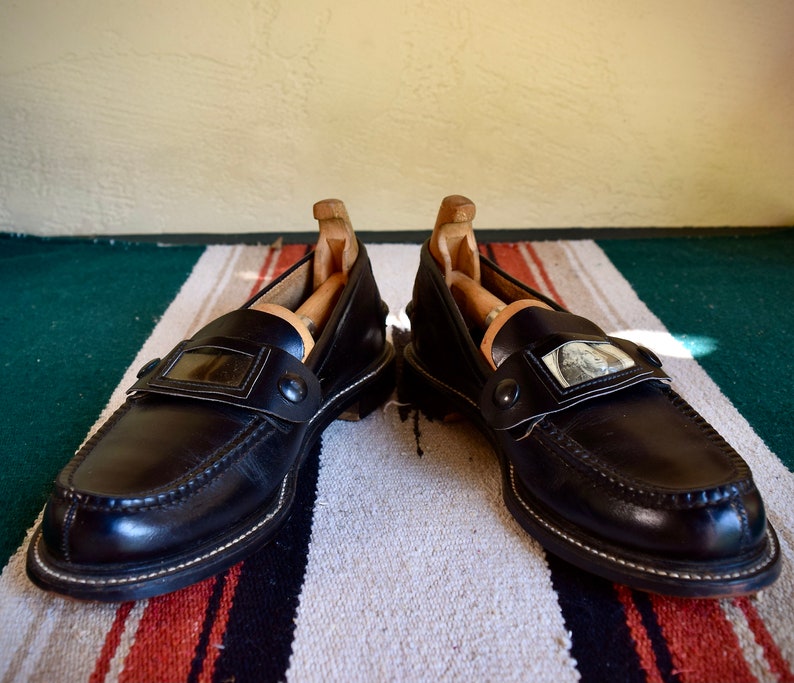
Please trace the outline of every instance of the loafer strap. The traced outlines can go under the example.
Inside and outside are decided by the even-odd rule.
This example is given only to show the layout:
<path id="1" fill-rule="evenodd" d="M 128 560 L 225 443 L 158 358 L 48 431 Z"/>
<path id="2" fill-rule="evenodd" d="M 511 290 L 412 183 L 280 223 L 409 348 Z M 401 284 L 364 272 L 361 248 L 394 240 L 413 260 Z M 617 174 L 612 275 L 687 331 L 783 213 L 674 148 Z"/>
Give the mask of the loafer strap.
<path id="1" fill-rule="evenodd" d="M 320 408 L 322 393 L 319 381 L 307 367 L 287 351 L 272 345 L 246 339 L 203 336 L 197 339 L 183 341 L 162 361 L 148 364 L 138 381 L 126 393 L 144 392 L 219 402 L 252 410 L 292 423 L 307 422 Z"/>
<path id="2" fill-rule="evenodd" d="M 657 356 L 647 349 L 627 340 L 613 337 L 569 333 L 550 335 L 513 353 L 504 360 L 485 384 L 480 399 L 480 408 L 488 425 L 497 430 L 508 430 L 529 422 L 533 424 L 547 414 L 648 381 L 670 381 Z"/>

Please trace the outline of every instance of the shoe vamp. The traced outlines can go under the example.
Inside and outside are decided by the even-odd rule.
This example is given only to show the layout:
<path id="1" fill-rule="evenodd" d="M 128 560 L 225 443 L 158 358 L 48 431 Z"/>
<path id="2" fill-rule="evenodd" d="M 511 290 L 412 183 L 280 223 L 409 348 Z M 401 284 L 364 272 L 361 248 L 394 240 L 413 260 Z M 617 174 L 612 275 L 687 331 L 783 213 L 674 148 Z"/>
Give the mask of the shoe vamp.
<path id="1" fill-rule="evenodd" d="M 575 459 L 605 476 L 635 487 L 652 489 L 661 492 L 698 492 L 743 481 L 749 477 L 749 469 L 727 443 L 701 419 L 661 389 L 653 387 L 635 387 L 550 416 L 551 425 L 568 439 Z"/>
<path id="2" fill-rule="evenodd" d="M 588 534 L 653 554 L 702 559 L 733 557 L 760 543 L 764 537 L 765 517 L 762 504 L 745 462 L 711 429 L 664 392 L 643 388 L 589 402 L 586 406 L 550 415 L 531 432 L 526 457 L 515 461 L 520 483 L 541 503 Z"/>
<path id="3" fill-rule="evenodd" d="M 129 409 L 121 411 L 96 440 L 89 441 L 84 456 L 73 470 L 64 473 L 68 479 L 64 484 L 69 488 L 100 498 L 143 499 L 167 495 L 189 495 L 190 491 L 206 484 L 232 466 L 248 468 L 252 478 L 262 481 L 273 478 L 275 487 L 288 468 L 289 449 L 284 448 L 283 435 L 262 419 L 249 412 L 228 408 L 221 404 L 156 397 L 133 401 Z M 264 447 L 266 442 L 275 439 L 274 448 Z"/>

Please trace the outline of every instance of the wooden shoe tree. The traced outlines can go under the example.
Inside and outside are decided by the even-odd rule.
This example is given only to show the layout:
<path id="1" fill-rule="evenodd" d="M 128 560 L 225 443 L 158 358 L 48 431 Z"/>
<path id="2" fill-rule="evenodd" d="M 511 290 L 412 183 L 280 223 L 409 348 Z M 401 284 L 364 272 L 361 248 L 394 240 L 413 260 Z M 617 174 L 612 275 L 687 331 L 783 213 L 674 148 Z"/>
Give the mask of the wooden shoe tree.
<path id="1" fill-rule="evenodd" d="M 496 367 L 492 357 L 491 348 L 496 334 L 510 317 L 519 310 L 532 306 L 549 307 L 537 299 L 522 299 L 507 303 L 484 287 L 481 283 L 479 252 L 473 230 L 473 221 L 477 209 L 472 201 L 460 195 L 453 195 L 445 198 L 442 202 L 429 245 L 430 253 L 443 271 L 446 282 L 467 324 L 485 331 L 480 346 L 482 354 L 492 367 Z"/>
<path id="2" fill-rule="evenodd" d="M 347 212 L 343 202 L 337 199 L 328 199 L 316 203 L 313 208 L 314 216 L 318 221 L 320 233 L 313 257 L 312 293 L 293 311 L 286 307 L 272 302 L 259 302 L 252 305 L 252 309 L 278 316 L 290 323 L 300 334 L 304 344 L 304 360 L 314 346 L 316 337 L 321 333 L 348 279 L 348 273 L 358 255 L 358 244 Z"/>

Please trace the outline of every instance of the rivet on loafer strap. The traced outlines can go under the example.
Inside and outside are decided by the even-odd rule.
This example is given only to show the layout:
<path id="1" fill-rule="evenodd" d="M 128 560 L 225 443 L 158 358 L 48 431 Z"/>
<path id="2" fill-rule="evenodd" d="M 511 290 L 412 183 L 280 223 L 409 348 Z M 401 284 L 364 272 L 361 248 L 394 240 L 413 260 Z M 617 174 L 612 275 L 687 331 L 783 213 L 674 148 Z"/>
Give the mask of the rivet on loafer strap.
<path id="1" fill-rule="evenodd" d="M 493 393 L 493 401 L 496 406 L 501 409 L 507 409 L 513 406 L 518 399 L 520 391 L 518 383 L 513 378 L 506 378 L 497 383 Z"/>
<path id="2" fill-rule="evenodd" d="M 657 367 L 662 367 L 662 362 L 659 358 L 653 351 L 648 348 L 644 346 L 638 346 L 637 349 L 638 351 L 648 362 Z"/>
<path id="3" fill-rule="evenodd" d="M 304 379 L 297 375 L 292 373 L 285 373 L 278 381 L 278 388 L 283 397 L 293 403 L 301 403 L 306 397 L 308 392 L 308 388 Z"/>

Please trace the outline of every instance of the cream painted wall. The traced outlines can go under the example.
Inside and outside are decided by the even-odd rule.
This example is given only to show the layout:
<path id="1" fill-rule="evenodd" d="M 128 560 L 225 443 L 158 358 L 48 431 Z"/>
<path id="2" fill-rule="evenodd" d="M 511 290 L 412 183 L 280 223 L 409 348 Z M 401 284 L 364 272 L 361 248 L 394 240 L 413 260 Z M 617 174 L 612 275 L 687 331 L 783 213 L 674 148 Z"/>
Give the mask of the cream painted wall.
<path id="1" fill-rule="evenodd" d="M 789 0 L 548 1 L 534 0 L 412 0 L 365 3 L 351 0 L 215 1 L 0 0 L 0 230 L 40 234 L 103 234 L 314 230 L 311 203 L 328 195 L 344 199 L 357 229 L 430 229 L 441 198 L 454 192 L 469 195 L 478 205 L 477 227 L 794 225 L 794 3 Z"/>

